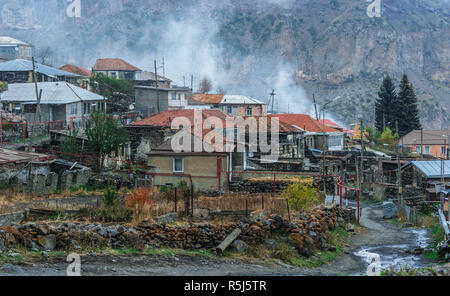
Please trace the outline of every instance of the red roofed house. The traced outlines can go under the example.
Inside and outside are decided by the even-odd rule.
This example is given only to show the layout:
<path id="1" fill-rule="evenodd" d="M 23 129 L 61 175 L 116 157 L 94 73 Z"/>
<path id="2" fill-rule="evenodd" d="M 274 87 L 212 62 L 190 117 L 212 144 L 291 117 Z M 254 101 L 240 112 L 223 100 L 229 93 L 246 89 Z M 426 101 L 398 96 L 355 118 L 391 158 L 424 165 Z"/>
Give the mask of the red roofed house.
<path id="1" fill-rule="evenodd" d="M 194 94 L 191 100 L 189 100 L 187 108 L 198 108 L 203 109 L 207 108 L 212 109 L 218 109 L 226 113 L 230 114 L 234 116 L 263 116 L 267 115 L 267 105 L 264 103 L 251 97 L 240 95 L 212 94 Z"/>
<path id="2" fill-rule="evenodd" d="M 307 150 L 313 149 L 314 150 L 326 150 L 335 151 L 344 149 L 344 133 L 338 129 L 325 125 L 321 122 L 314 119 L 310 116 L 305 114 L 275 114 L 269 116 L 279 118 L 280 122 L 284 122 L 294 126 L 304 131 L 303 141 L 301 141 L 299 150 L 303 150 L 303 153 L 299 153 L 303 158 L 307 154 Z"/>
<path id="3" fill-rule="evenodd" d="M 138 68 L 119 58 L 107 58 L 103 59 L 97 59 L 96 63 L 93 68 L 92 71 L 93 74 L 101 73 L 106 75 L 112 78 L 124 80 L 139 80 L 142 70 Z"/>
<path id="4" fill-rule="evenodd" d="M 170 110 L 159 113 L 136 122 L 131 123 L 130 125 L 126 126 L 130 134 L 131 144 L 131 154 L 135 160 L 147 160 L 147 153 L 156 147 L 162 144 L 177 132 L 177 130 L 172 130 L 171 127 L 172 121 L 176 118 L 186 117 L 194 126 L 194 109 L 182 109 L 180 110 Z M 223 127 L 225 127 L 227 118 L 231 117 L 219 110 L 203 110 L 200 114 L 202 122 L 210 117 L 215 117 L 221 120 Z"/>
<path id="5" fill-rule="evenodd" d="M 68 64 L 65 65 L 59 68 L 61 70 L 79 75 L 80 75 L 79 79 L 77 79 L 78 86 L 89 90 L 89 79 L 92 75 L 92 72 L 87 69 L 80 66 L 79 66 Z"/>

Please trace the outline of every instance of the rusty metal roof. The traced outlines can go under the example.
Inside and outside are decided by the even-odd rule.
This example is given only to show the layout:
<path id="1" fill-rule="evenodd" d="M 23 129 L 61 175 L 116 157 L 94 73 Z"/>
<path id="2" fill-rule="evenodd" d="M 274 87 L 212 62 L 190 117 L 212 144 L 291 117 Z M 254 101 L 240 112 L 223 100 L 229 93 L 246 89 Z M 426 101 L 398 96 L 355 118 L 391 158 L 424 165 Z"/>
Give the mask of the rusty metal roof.
<path id="1" fill-rule="evenodd" d="M 0 164 L 15 163 L 20 163 L 34 161 L 41 161 L 53 159 L 56 157 L 44 154 L 14 150 L 4 149 L 0 148 Z"/>

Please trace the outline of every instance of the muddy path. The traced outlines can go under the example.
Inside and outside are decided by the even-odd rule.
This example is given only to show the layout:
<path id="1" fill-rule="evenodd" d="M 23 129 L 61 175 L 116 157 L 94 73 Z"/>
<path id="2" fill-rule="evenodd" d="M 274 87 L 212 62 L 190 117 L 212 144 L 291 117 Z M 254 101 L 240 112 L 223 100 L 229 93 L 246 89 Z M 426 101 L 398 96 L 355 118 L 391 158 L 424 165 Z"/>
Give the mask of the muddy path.
<path id="1" fill-rule="evenodd" d="M 422 246 L 427 243 L 428 234 L 426 230 L 418 230 L 402 228 L 382 219 L 382 205 L 363 206 L 361 223 L 365 228 L 361 233 L 352 236 L 351 243 L 340 256 L 330 263 L 317 268 L 310 268 L 294 267 L 281 263 L 268 263 L 264 260 L 252 261 L 238 260 L 201 256 L 171 256 L 151 255 L 121 256 L 101 255 L 95 256 L 87 255 L 81 257 L 81 275 L 88 275 L 173 275 L 177 276 L 232 275 L 365 275 L 368 264 L 366 258 L 368 253 L 375 253 L 380 256 L 382 270 L 392 265 L 405 265 L 421 266 L 427 264 L 422 255 L 405 254 L 405 250 L 414 248 L 418 245 Z M 66 275 L 68 264 L 63 258 L 58 260 L 4 265 L 0 268 L 0 275 Z"/>

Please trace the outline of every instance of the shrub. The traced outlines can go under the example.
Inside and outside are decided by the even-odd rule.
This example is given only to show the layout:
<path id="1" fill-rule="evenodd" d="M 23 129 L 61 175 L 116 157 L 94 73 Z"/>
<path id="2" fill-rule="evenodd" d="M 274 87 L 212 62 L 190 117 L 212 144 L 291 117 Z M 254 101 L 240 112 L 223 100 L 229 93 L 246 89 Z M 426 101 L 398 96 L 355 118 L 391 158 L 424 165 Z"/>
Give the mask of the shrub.
<path id="1" fill-rule="evenodd" d="M 103 199 L 104 205 L 107 207 L 114 207 L 118 205 L 120 201 L 119 195 L 117 191 L 114 187 L 107 187 L 105 193 L 104 191 Z"/>
<path id="2" fill-rule="evenodd" d="M 301 210 L 307 209 L 314 204 L 318 202 L 318 198 L 316 196 L 316 189 L 312 186 L 312 182 L 308 182 L 298 183 L 298 182 L 290 185 L 284 190 L 281 195 L 283 199 L 287 200 L 290 208 L 294 210 Z"/>
<path id="3" fill-rule="evenodd" d="M 152 200 L 150 192 L 147 187 L 146 189 L 145 187 L 141 187 L 131 192 L 131 194 L 127 195 L 126 200 L 125 198 L 125 203 L 129 208 L 133 209 L 140 208 L 145 206 L 149 206 L 152 207 L 155 203 L 153 199 Z"/>

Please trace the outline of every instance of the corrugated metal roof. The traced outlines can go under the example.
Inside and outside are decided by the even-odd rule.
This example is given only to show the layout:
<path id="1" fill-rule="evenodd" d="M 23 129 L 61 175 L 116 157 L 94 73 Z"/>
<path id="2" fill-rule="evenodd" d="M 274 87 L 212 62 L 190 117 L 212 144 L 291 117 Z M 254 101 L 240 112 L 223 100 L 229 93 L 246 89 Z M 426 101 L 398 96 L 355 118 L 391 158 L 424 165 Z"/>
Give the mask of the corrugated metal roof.
<path id="1" fill-rule="evenodd" d="M 5 44 L 10 45 L 28 45 L 28 46 L 30 45 L 26 43 L 11 37 L 7 36 L 0 36 L 0 44 L 3 45 Z"/>
<path id="2" fill-rule="evenodd" d="M 238 95 L 224 95 L 220 103 L 223 104 L 266 104 L 264 103 L 248 96 Z"/>
<path id="3" fill-rule="evenodd" d="M 104 97 L 74 85 L 64 82 L 38 82 L 38 88 L 43 90 L 42 91 L 41 103 L 54 104 L 56 103 L 63 104 L 82 101 L 97 101 L 104 100 Z M 10 102 L 36 102 L 35 83 L 15 83 L 8 85 L 8 90 L 2 93 L 0 101 L 3 102 L 7 101 Z"/>
<path id="4" fill-rule="evenodd" d="M 440 160 L 435 160 L 431 161 L 412 161 L 405 165 L 404 167 L 410 164 L 414 165 L 414 166 L 422 172 L 426 177 L 431 178 L 440 178 L 441 176 L 442 161 Z M 445 160 L 443 161 L 444 165 L 444 178 L 449 178 L 450 176 L 450 160 Z"/>
<path id="5" fill-rule="evenodd" d="M 32 62 L 28 60 L 20 59 L 17 59 L 9 61 L 0 64 L 0 72 L 24 71 L 32 71 L 33 69 Z M 36 72 L 41 73 L 45 75 L 55 77 L 60 76 L 79 77 L 79 75 L 61 70 L 44 65 L 35 62 Z"/>

